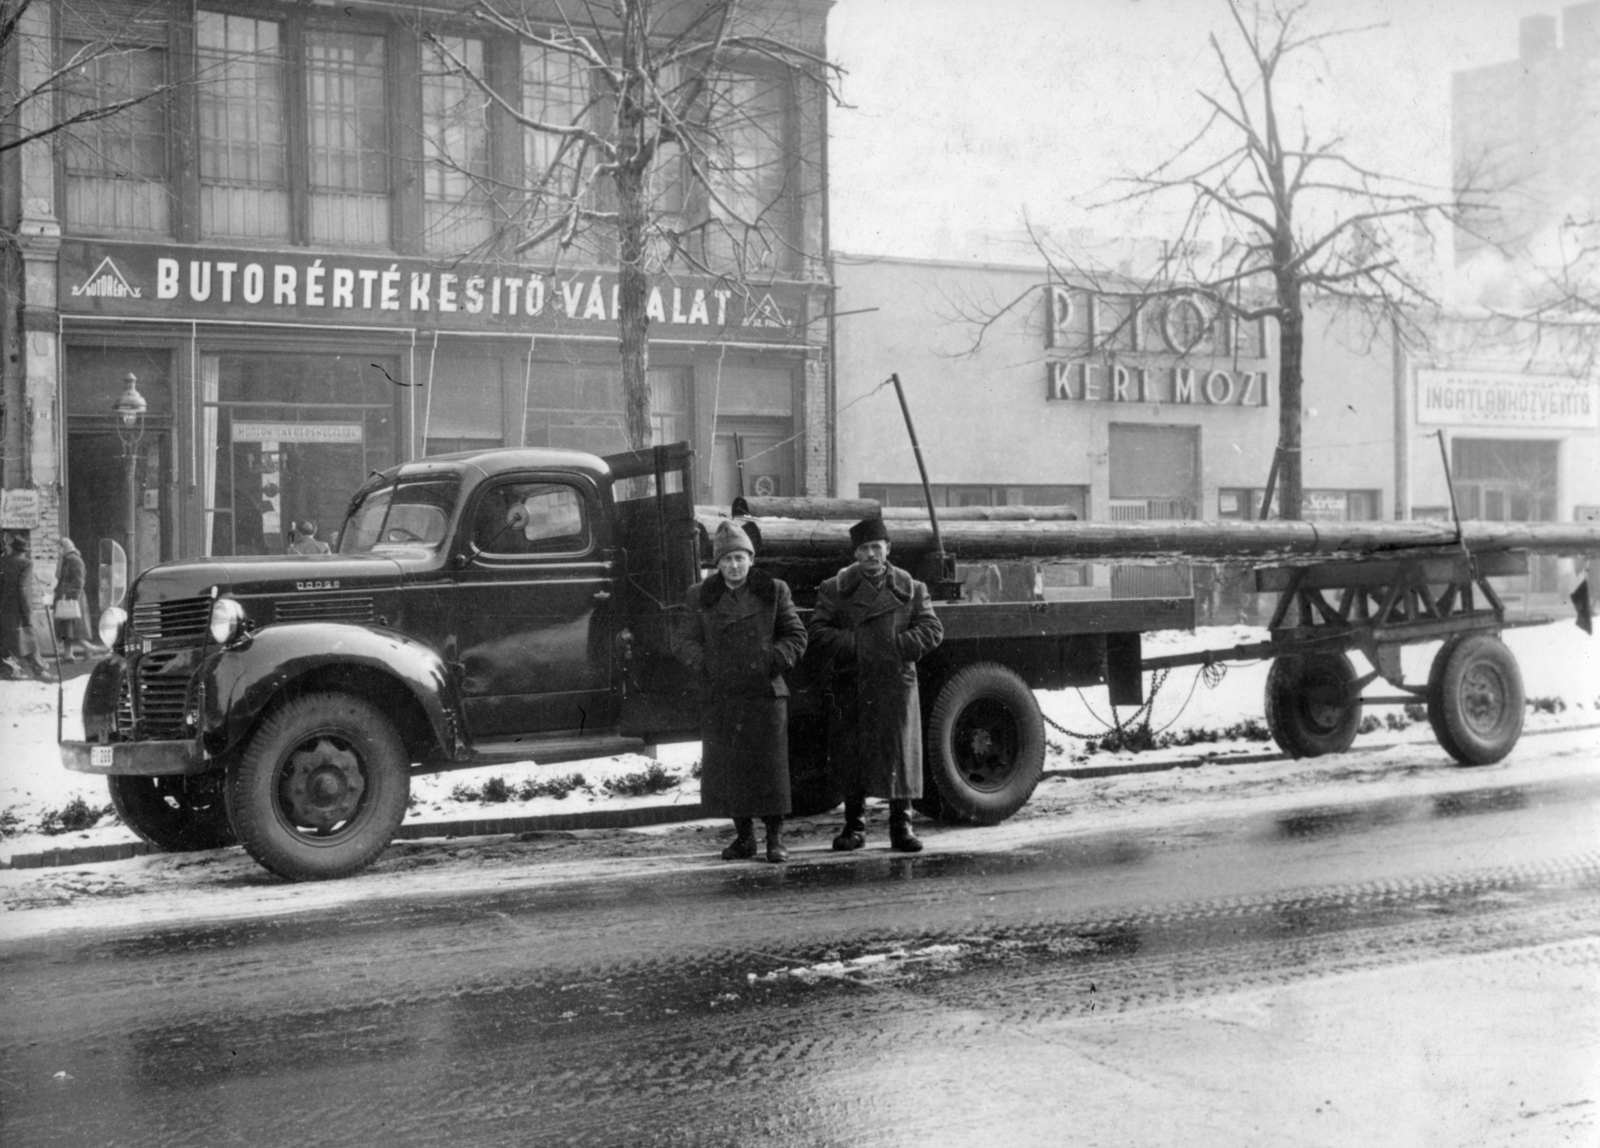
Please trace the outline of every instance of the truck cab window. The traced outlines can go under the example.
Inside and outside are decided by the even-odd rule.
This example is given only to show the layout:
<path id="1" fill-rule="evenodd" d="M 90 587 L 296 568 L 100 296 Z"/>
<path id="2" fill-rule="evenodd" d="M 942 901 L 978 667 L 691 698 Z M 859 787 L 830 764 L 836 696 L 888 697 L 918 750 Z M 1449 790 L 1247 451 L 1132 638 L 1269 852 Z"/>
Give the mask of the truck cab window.
<path id="1" fill-rule="evenodd" d="M 578 489 L 564 484 L 544 482 L 520 482 L 500 485 L 484 493 L 474 516 L 473 542 L 480 552 L 493 555 L 580 554 L 589 548 L 590 536 L 585 501 Z"/>
<path id="2" fill-rule="evenodd" d="M 444 541 L 458 486 L 457 479 L 407 483 L 381 488 L 366 494 L 348 516 L 339 540 L 338 551 L 344 554 L 369 552 L 391 546 L 435 548 Z"/>

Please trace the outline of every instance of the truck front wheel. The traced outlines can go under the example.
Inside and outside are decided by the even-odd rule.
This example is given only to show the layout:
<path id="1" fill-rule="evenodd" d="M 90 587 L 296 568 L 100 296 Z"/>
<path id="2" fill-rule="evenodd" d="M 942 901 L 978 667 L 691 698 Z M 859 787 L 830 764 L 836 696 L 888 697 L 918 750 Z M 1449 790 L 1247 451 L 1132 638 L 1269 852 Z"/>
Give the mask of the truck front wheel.
<path id="1" fill-rule="evenodd" d="M 993 825 L 1008 818 L 1028 802 L 1042 774 L 1045 746 L 1043 719 L 1034 696 L 1024 680 L 1011 669 L 995 663 L 978 663 L 958 670 L 941 685 L 930 711 L 926 727 L 926 776 L 938 799 L 919 802 L 919 809 L 945 819 Z"/>
<path id="2" fill-rule="evenodd" d="M 1287 655 L 1274 660 L 1266 683 L 1265 712 L 1268 727 L 1279 747 L 1292 758 L 1308 758 L 1345 752 L 1352 744 L 1360 726 L 1363 708 L 1359 696 L 1353 696 L 1350 688 L 1357 678 L 1356 670 L 1346 654 Z"/>
<path id="3" fill-rule="evenodd" d="M 237 844 L 237 838 L 228 820 L 223 792 L 223 778 L 219 773 L 195 776 L 137 776 L 115 775 L 108 778 L 111 800 L 120 819 L 142 839 L 164 852 L 185 852 L 221 848 Z"/>
<path id="4" fill-rule="evenodd" d="M 404 816 L 409 796 L 409 764 L 404 744 L 383 712 L 370 702 L 342 693 L 311 693 L 288 702 L 265 719 L 228 773 L 227 790 L 229 815 L 246 850 L 265 868 L 289 880 L 318 880 L 348 876 L 366 867 L 387 847 Z"/>

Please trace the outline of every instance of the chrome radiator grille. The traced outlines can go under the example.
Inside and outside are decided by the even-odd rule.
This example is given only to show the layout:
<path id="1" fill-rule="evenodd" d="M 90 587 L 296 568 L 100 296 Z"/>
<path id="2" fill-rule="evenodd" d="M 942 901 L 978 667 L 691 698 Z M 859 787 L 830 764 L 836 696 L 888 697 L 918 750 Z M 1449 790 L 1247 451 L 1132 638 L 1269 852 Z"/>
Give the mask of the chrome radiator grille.
<path id="1" fill-rule="evenodd" d="M 274 622 L 283 623 L 318 620 L 334 620 L 370 623 L 373 619 L 373 600 L 369 597 L 316 597 L 299 596 L 278 600 L 274 606 Z"/>
<path id="2" fill-rule="evenodd" d="M 131 621 L 132 633 L 137 639 L 146 639 L 165 645 L 197 646 L 203 643 L 209 622 L 212 600 L 208 595 L 171 601 L 134 604 Z"/>

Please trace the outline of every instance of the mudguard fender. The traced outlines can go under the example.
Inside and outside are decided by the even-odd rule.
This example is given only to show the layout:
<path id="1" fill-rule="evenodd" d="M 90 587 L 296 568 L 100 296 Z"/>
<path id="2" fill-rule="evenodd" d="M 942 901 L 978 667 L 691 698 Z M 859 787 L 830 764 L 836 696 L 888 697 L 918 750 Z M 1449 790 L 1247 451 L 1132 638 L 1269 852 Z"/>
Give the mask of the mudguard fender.
<path id="1" fill-rule="evenodd" d="M 315 675 L 336 689 L 341 683 L 366 697 L 385 687 L 403 690 L 418 706 L 437 745 L 431 752 L 420 746 L 416 758 L 453 758 L 463 751 L 459 699 L 443 658 L 432 648 L 392 632 L 328 622 L 309 622 L 273 625 L 210 657 L 201 675 L 205 692 L 202 722 L 208 752 L 223 753 L 239 744 L 277 697 Z"/>

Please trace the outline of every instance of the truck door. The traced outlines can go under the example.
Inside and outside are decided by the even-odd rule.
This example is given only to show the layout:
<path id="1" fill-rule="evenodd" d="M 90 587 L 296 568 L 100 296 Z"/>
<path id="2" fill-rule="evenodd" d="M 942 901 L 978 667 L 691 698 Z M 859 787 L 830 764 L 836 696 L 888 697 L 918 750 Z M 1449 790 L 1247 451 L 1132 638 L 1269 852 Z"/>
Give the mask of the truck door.
<path id="1" fill-rule="evenodd" d="M 521 474 L 498 478 L 477 489 L 465 517 L 455 565 L 457 587 L 453 609 L 455 661 L 471 735 L 476 741 L 559 731 L 597 731 L 616 723 L 612 686 L 612 569 L 609 532 L 595 487 L 569 474 Z"/>

